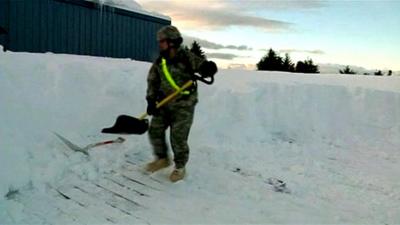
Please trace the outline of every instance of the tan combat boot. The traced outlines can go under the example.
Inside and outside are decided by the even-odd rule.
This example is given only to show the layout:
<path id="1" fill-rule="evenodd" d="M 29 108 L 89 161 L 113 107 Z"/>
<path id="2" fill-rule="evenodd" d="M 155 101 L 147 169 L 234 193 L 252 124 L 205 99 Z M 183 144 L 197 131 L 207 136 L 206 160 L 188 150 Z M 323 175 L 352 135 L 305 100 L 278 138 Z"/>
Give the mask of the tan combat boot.
<path id="1" fill-rule="evenodd" d="M 147 172 L 151 172 L 152 173 L 167 167 L 171 164 L 170 160 L 167 158 L 160 158 L 162 159 L 157 159 L 152 162 L 147 164 L 145 168 Z"/>
<path id="2" fill-rule="evenodd" d="M 185 175 L 186 171 L 185 172 L 185 168 L 183 168 L 177 169 L 177 168 L 171 173 L 170 178 L 169 176 L 171 182 L 176 182 L 183 179 Z"/>

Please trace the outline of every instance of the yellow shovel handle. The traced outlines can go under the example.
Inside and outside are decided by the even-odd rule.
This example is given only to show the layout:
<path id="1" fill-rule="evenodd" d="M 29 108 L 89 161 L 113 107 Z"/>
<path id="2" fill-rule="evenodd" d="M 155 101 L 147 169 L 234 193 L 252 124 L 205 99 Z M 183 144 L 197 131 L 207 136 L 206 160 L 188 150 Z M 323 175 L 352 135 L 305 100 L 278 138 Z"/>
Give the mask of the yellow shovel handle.
<path id="1" fill-rule="evenodd" d="M 161 107 L 169 102 L 173 99 L 183 91 L 192 86 L 194 82 L 191 80 L 187 82 L 181 87 L 173 93 L 168 96 L 161 101 L 156 106 L 157 109 Z M 139 118 L 139 120 L 143 120 L 144 119 L 148 116 L 147 112 L 144 112 Z"/>

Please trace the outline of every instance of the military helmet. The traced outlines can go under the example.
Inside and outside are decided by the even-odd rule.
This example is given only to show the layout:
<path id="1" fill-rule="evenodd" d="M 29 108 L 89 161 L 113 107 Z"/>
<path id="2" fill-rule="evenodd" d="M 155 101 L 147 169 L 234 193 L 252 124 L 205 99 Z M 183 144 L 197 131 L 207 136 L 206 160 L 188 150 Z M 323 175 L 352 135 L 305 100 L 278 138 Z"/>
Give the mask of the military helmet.
<path id="1" fill-rule="evenodd" d="M 158 41 L 166 39 L 177 46 L 179 46 L 182 42 L 183 40 L 181 35 L 179 31 L 175 26 L 169 25 L 161 28 L 157 33 L 157 39 Z"/>

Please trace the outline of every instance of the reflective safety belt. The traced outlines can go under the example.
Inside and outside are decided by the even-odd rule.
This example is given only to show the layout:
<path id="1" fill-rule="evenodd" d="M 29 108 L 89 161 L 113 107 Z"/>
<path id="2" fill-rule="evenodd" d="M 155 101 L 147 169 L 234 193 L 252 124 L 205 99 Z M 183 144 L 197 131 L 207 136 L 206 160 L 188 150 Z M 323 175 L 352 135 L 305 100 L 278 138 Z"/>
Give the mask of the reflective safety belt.
<path id="1" fill-rule="evenodd" d="M 162 58 L 161 60 L 161 64 L 162 70 L 166 78 L 172 87 L 176 90 L 180 90 L 180 87 L 176 84 L 168 70 L 165 58 Z M 190 94 L 190 91 L 186 91 L 188 90 L 182 92 L 180 93 L 186 95 Z"/>

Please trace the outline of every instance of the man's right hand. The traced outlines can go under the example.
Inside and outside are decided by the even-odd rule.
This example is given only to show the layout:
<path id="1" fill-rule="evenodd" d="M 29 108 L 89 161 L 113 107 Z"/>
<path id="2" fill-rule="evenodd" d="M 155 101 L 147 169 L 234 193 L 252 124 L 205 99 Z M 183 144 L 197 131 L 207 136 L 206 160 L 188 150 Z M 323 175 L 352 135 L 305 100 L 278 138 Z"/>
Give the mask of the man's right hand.
<path id="1" fill-rule="evenodd" d="M 147 108 L 147 114 L 150 115 L 158 115 L 159 111 L 156 106 L 156 102 L 152 100 L 147 100 L 148 103 Z"/>

